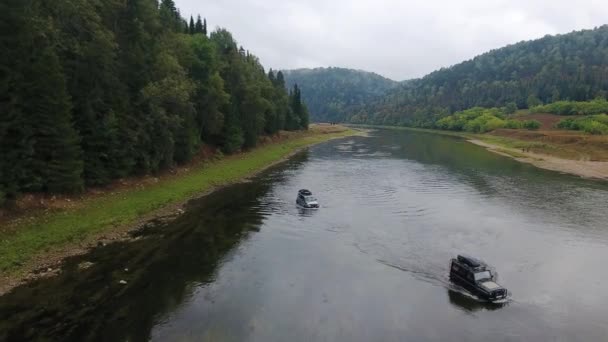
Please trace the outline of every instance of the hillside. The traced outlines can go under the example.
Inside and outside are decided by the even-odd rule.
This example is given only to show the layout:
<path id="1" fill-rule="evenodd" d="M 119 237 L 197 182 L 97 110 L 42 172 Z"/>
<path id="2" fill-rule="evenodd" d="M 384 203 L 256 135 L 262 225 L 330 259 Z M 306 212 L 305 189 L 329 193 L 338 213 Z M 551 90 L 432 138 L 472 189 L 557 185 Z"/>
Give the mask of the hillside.
<path id="1" fill-rule="evenodd" d="M 596 29 L 579 31 L 561 35 L 548 36 L 535 40 L 522 42 L 491 51 L 456 65 L 436 71 L 420 79 L 411 81 L 391 91 L 385 96 L 362 106 L 350 108 L 347 120 L 352 122 L 425 127 L 431 127 L 437 119 L 457 111 L 477 106 L 486 107 L 501 107 L 513 102 L 519 108 L 527 108 L 541 104 L 562 100 L 582 101 L 600 97 L 606 97 L 608 88 L 608 26 L 605 25 Z"/>
<path id="2" fill-rule="evenodd" d="M 10 202 L 23 192 L 62 193 L 79 193 L 89 186 L 102 186 L 124 177 L 158 173 L 174 166 L 189 163 L 205 144 L 229 153 L 254 147 L 262 135 L 272 135 L 281 130 L 299 130 L 308 128 L 308 117 L 297 87 L 288 94 L 282 79 L 266 72 L 257 57 L 239 45 L 230 32 L 220 27 L 208 33 L 206 20 L 182 17 L 173 0 L 102 1 L 98 0 L 7 0 L 0 3 L 0 171 L 0 206 L 7 198 Z"/>
<path id="3" fill-rule="evenodd" d="M 301 69 L 284 71 L 286 83 L 291 88 L 296 82 L 302 90 L 302 98 L 308 106 L 312 121 L 318 122 L 345 121 L 345 109 L 365 104 L 377 97 L 383 95 L 389 90 L 397 86 L 398 82 L 383 77 L 377 74 L 363 71 L 341 68 L 317 68 L 313 69 Z"/>

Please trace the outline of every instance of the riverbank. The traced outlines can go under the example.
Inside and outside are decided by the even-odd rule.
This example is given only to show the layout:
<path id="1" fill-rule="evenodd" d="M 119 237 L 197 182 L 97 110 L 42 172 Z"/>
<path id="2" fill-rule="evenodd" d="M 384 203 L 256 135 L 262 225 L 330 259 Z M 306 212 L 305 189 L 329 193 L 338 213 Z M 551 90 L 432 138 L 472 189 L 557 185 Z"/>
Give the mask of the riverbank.
<path id="1" fill-rule="evenodd" d="M 404 127 L 356 125 L 355 127 L 380 128 L 405 130 L 461 137 L 469 142 L 483 147 L 491 152 L 512 158 L 520 162 L 527 163 L 545 169 L 574 175 L 589 179 L 608 180 L 608 137 L 589 136 L 580 132 L 546 132 L 542 131 L 500 130 L 491 133 L 481 134 Z"/>
<path id="2" fill-rule="evenodd" d="M 329 140 L 358 134 L 357 131 L 340 126 L 312 125 L 308 132 L 289 132 L 251 151 L 231 156 L 203 160 L 147 182 L 137 184 L 134 188 L 129 187 L 101 194 L 87 194 L 81 198 L 69 200 L 70 205 L 62 208 L 53 207 L 19 216 L 3 222 L 0 232 L 0 295 L 19 284 L 34 278 L 53 275 L 58 271 L 56 265 L 66 257 L 83 253 L 96 245 L 129 238 L 128 233 L 139 228 L 144 223 L 155 218 L 170 218 L 181 213 L 181 206 L 190 199 L 204 195 L 224 186 L 246 179 L 282 161 L 306 147 Z"/>
<path id="3" fill-rule="evenodd" d="M 518 161 L 531 164 L 537 167 L 549 170 L 571 174 L 586 178 L 604 180 L 608 180 L 608 162 L 577 160 L 566 159 L 544 154 L 531 152 L 524 149 L 522 150 L 488 142 L 478 139 L 466 139 L 472 143 L 484 147 L 488 150 L 495 153 L 512 158 Z"/>

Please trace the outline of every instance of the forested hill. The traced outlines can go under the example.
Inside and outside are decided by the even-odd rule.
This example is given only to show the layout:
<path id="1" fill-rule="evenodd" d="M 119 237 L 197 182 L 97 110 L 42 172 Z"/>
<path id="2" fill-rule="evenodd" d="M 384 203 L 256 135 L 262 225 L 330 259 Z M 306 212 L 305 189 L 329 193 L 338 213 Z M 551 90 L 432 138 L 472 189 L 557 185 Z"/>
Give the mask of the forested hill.
<path id="1" fill-rule="evenodd" d="M 457 111 L 477 106 L 488 107 L 500 107 L 513 102 L 520 108 L 562 100 L 582 101 L 599 97 L 606 97 L 608 89 L 608 25 L 591 30 L 578 31 L 563 35 L 547 36 L 537 40 L 522 42 L 489 52 L 449 68 L 439 70 L 392 91 L 383 98 L 360 107 L 350 109 L 347 121 L 360 123 L 393 124 L 429 127 L 439 118 Z"/>
<path id="2" fill-rule="evenodd" d="M 287 84 L 291 86 L 297 83 L 302 90 L 302 97 L 308 106 L 312 120 L 316 122 L 344 121 L 347 108 L 364 104 L 381 95 L 385 94 L 387 90 L 394 88 L 398 83 L 374 73 L 356 70 L 332 67 L 328 68 L 302 69 L 284 71 Z"/>
<path id="3" fill-rule="evenodd" d="M 203 143 L 217 146 L 228 153 L 255 145 L 259 135 L 272 134 L 282 129 L 295 130 L 308 128 L 308 117 L 297 88 L 287 93 L 282 74 L 266 73 L 257 58 L 239 45 L 225 28 L 208 33 L 206 20 L 199 18 L 182 18 L 173 0 L 98 0 L 1 0 L 0 5 L 0 158 L 0 201 L 26 191 L 59 192 L 79 192 L 87 185 L 101 185 L 124 176 L 151 173 L 191 160 Z"/>

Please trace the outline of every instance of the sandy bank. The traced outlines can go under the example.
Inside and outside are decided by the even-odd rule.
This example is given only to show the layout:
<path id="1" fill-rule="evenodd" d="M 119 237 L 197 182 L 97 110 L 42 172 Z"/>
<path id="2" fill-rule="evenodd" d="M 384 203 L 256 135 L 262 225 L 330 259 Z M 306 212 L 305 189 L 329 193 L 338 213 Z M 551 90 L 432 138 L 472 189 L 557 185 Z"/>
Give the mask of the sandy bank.
<path id="1" fill-rule="evenodd" d="M 540 154 L 492 144 L 476 139 L 468 139 L 469 142 L 484 147 L 490 151 L 498 154 L 510 157 L 518 161 L 531 164 L 537 167 L 549 170 L 561 172 L 576 175 L 581 177 L 593 179 L 608 180 L 608 162 L 573 160 L 560 158 L 543 154 Z"/>

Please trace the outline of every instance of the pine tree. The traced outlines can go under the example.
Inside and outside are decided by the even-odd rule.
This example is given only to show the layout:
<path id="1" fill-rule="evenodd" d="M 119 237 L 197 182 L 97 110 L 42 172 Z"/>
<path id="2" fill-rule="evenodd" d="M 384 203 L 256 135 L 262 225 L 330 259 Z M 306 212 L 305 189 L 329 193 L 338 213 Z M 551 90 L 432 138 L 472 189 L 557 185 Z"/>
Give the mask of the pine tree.
<path id="1" fill-rule="evenodd" d="M 195 26 L 194 21 L 192 16 L 190 17 L 189 28 L 189 34 L 191 34 L 191 35 L 195 33 Z"/>
<path id="2" fill-rule="evenodd" d="M 181 20 L 183 28 L 182 34 L 190 34 L 190 30 L 189 23 L 185 20 Z"/>
<path id="3" fill-rule="evenodd" d="M 276 80 L 277 87 L 281 87 L 281 88 L 285 89 L 285 82 L 284 75 L 281 70 L 277 73 Z"/>
<path id="4" fill-rule="evenodd" d="M 161 22 L 164 27 L 174 32 L 183 32 L 183 23 L 180 15 L 175 5 L 174 0 L 162 0 L 160 4 L 159 11 Z"/>
<path id="5" fill-rule="evenodd" d="M 204 33 L 204 28 L 203 23 L 201 20 L 201 16 L 199 15 L 198 14 L 197 19 L 195 26 L 195 33 L 199 34 L 200 33 Z"/>
<path id="6" fill-rule="evenodd" d="M 28 58 L 23 58 L 37 48 L 33 42 L 32 36 L 34 28 L 31 23 L 31 17 L 27 10 L 27 4 L 21 0 L 7 0 L 0 2 L 0 52 L 0 68 L 2 76 L 0 80 L 0 193 L 0 202 L 4 202 L 4 198 L 14 199 L 23 187 L 32 182 L 34 178 L 33 171 L 29 165 L 33 157 L 33 151 L 31 135 L 31 129 L 28 124 L 22 103 L 26 103 L 22 89 L 26 80 L 23 79 L 24 70 L 30 67 Z"/>
<path id="7" fill-rule="evenodd" d="M 203 23 L 202 32 L 205 35 L 207 35 L 208 31 L 207 29 L 207 25 L 206 18 L 205 18 Z"/>
<path id="8" fill-rule="evenodd" d="M 41 188 L 32 190 L 44 190 L 52 192 L 78 192 L 83 190 L 83 182 L 82 178 L 83 168 L 78 136 L 72 125 L 70 98 L 66 91 L 66 86 L 57 55 L 49 46 L 41 46 L 39 51 L 31 62 L 31 66 L 25 76 L 31 82 L 23 92 L 29 99 L 24 111 L 28 118 L 29 127 L 31 127 L 34 153 L 31 166 L 41 180 Z"/>
<path id="9" fill-rule="evenodd" d="M 167 9 L 177 17 L 177 13 L 178 11 L 175 4 L 174 0 L 161 0 L 160 7 L 160 9 Z"/>
<path id="10" fill-rule="evenodd" d="M 287 123 L 287 129 L 291 130 L 308 129 L 309 121 L 309 116 L 308 111 L 301 99 L 301 91 L 297 84 L 294 84 L 293 90 L 290 93 L 290 112 L 291 116 L 288 117 Z"/>

